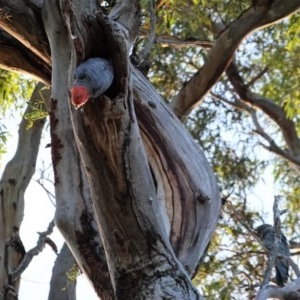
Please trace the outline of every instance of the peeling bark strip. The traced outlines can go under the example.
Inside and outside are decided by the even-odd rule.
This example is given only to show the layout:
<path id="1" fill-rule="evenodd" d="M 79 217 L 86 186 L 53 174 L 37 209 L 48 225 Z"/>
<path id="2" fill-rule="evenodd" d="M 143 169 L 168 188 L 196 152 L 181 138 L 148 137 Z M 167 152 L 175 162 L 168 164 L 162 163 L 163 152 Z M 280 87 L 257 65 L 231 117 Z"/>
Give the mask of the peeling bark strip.
<path id="1" fill-rule="evenodd" d="M 92 214 L 91 216 L 87 210 L 83 211 L 80 219 L 82 227 L 82 231 L 76 231 L 76 237 L 79 247 L 80 252 L 87 262 L 90 269 L 84 269 L 85 273 L 89 274 L 89 279 L 93 284 L 96 290 L 102 291 L 101 295 L 101 299 L 106 300 L 113 299 L 113 291 L 111 287 L 109 272 L 107 264 L 103 247 L 97 243 L 99 232 L 92 226 L 93 222 Z M 103 259 L 99 259 L 100 256 Z M 82 266 L 85 268 L 85 265 Z"/>
<path id="2" fill-rule="evenodd" d="M 51 99 L 51 104 L 49 113 L 50 119 L 50 131 L 51 141 L 52 159 L 54 175 L 54 183 L 55 185 L 59 183 L 59 177 L 57 169 L 57 165 L 62 158 L 61 152 L 61 148 L 63 148 L 63 145 L 61 140 L 57 134 L 56 131 L 58 122 L 59 122 L 56 116 L 55 115 L 55 111 L 57 108 L 57 100 L 52 98 Z"/>

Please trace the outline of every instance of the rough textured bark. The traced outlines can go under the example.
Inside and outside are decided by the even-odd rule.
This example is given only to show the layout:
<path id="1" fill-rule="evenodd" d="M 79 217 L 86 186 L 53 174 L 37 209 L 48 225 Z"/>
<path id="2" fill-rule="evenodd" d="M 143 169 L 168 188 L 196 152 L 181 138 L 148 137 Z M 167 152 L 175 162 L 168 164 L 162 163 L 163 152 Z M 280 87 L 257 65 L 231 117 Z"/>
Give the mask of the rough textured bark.
<path id="1" fill-rule="evenodd" d="M 94 218 L 94 214 L 91 202 L 89 189 L 86 180 L 86 176 L 82 166 L 73 133 L 68 103 L 68 72 L 70 61 L 68 38 L 66 34 L 66 29 L 60 18 L 60 14 L 55 11 L 57 8 L 55 1 L 49 1 L 45 3 L 43 10 L 43 20 L 49 39 L 52 55 L 52 65 L 54 66 L 52 74 L 52 93 L 50 115 L 50 119 L 52 146 L 52 156 L 55 178 L 55 189 L 57 205 L 55 220 L 72 251 L 80 267 L 87 276 L 101 299 L 111 299 L 112 295 L 112 291 L 107 266 L 102 248 L 101 240 L 98 231 Z M 59 53 L 55 52 L 58 47 Z"/>
<path id="2" fill-rule="evenodd" d="M 23 117 L 19 130 L 19 137 L 17 149 L 15 154 L 11 161 L 7 164 L 2 176 L 0 183 L 0 274 L 0 290 L 5 296 L 10 289 L 4 288 L 9 285 L 13 287 L 17 294 L 19 287 L 19 278 L 13 282 L 11 275 L 12 271 L 19 265 L 23 258 L 25 251 L 19 235 L 19 230 L 23 219 L 24 207 L 24 194 L 33 174 L 34 174 L 36 161 L 42 130 L 44 126 L 45 119 L 38 120 L 33 123 L 32 127 L 28 128 L 30 122 Z M 43 84 L 38 84 L 33 94 L 26 110 L 24 116 L 32 111 L 34 104 L 40 100 L 42 94 L 45 99 L 49 94 L 49 90 L 43 90 Z"/>
<path id="3" fill-rule="evenodd" d="M 50 283 L 50 291 L 48 297 L 49 300 L 76 300 L 76 278 L 70 278 L 71 276 L 72 269 L 77 267 L 77 263 L 69 249 L 66 243 L 65 243 L 62 248 L 55 262 L 52 273 L 52 277 Z"/>
<path id="4" fill-rule="evenodd" d="M 148 158 L 152 171 L 155 177 L 158 200 L 162 203 L 165 226 L 171 241 L 175 253 L 189 274 L 192 275 L 206 247 L 218 218 L 218 213 L 221 202 L 213 199 L 219 199 L 219 192 L 212 173 L 203 154 L 191 139 L 177 118 L 168 108 L 146 78 L 138 70 L 133 70 L 133 94 L 135 101 L 135 107 L 144 143 L 147 150 Z"/>
<path id="5" fill-rule="evenodd" d="M 97 1 L 46 1 L 40 14 L 43 1 L 2 1 L 0 7 L 6 13 L 1 16 L 1 28 L 7 31 L 2 46 L 13 46 L 11 55 L 17 58 L 11 62 L 0 57 L 0 63 L 10 69 L 24 70 L 48 82 L 51 68 L 52 95 L 50 113 L 52 152 L 57 202 L 56 221 L 80 267 L 85 272 L 101 299 L 113 299 L 113 289 L 117 298 L 128 299 L 152 298 L 193 299 L 199 297 L 190 283 L 190 278 L 210 238 L 217 221 L 221 203 L 214 177 L 204 157 L 182 125 L 164 104 L 149 82 L 129 62 L 129 50 L 138 32 L 139 16 L 139 1 L 118 1 L 108 17 L 101 14 Z M 194 76 L 204 78 L 205 84 L 187 84 L 172 106 L 180 115 L 188 112 L 191 108 L 212 86 L 223 71 L 240 41 L 252 30 L 277 20 L 298 7 L 294 0 L 280 8 L 284 1 L 273 1 L 272 8 L 260 5 L 247 11 L 221 34 L 211 53 L 211 69 L 208 64 Z M 115 72 L 115 78 L 112 86 L 105 95 L 86 104 L 81 111 L 69 107 L 68 91 L 73 82 L 74 67 L 88 58 L 98 56 L 112 59 Z M 19 20 L 15 15 L 20 9 L 25 17 Z M 103 240 L 107 262 L 104 257 L 99 231 Z M 8 19 L 9 7 L 12 11 L 13 23 Z M 27 54 L 30 59 L 28 63 L 21 61 Z M 22 28 L 33 28 L 22 34 Z M 74 137 L 73 126 L 76 130 L 76 143 Z M 80 157 L 76 146 L 80 149 Z M 51 47 L 51 62 L 49 57 Z"/>
<path id="6" fill-rule="evenodd" d="M 73 112 L 73 120 L 78 140 L 79 147 L 84 163 L 92 193 L 92 197 L 106 253 L 112 281 L 117 298 L 132 299 L 143 297 L 158 298 L 172 295 L 173 299 L 191 299 L 199 297 L 189 281 L 189 277 L 178 260 L 171 245 L 165 224 L 170 221 L 166 219 L 166 208 L 165 198 L 158 200 L 153 179 L 145 153 L 133 107 L 131 68 L 128 61 L 127 42 L 123 35 L 122 28 L 100 15 L 96 21 L 100 24 L 99 29 L 93 31 L 98 32 L 97 41 L 105 41 L 106 48 L 98 50 L 109 53 L 114 65 L 118 66 L 115 70 L 116 76 L 110 99 L 104 96 L 96 101 L 90 101 L 82 111 Z M 215 181 L 205 162 L 201 167 L 202 176 L 208 180 L 211 190 L 201 190 L 201 185 L 194 186 L 190 181 L 185 187 L 182 183 L 177 189 L 182 189 L 181 194 L 174 196 L 173 205 L 183 195 L 189 197 L 195 201 L 211 203 L 205 207 L 215 206 L 214 215 L 208 222 L 204 221 L 206 227 L 214 227 L 220 205 L 220 201 Z M 187 143 L 180 146 L 182 150 L 186 150 L 188 157 L 191 152 L 203 163 L 203 154 L 195 147 L 191 138 L 172 113 L 165 108 L 160 110 L 163 117 L 172 116 L 172 123 L 178 122 L 177 135 L 181 135 Z M 182 165 L 182 181 L 189 179 L 195 174 L 201 177 L 197 170 L 190 171 L 186 159 L 181 159 Z M 172 143 L 168 142 L 160 131 L 156 131 L 163 142 L 158 148 L 168 147 L 173 148 Z M 179 254 L 189 236 L 180 235 L 181 241 L 177 245 Z M 185 217 L 183 224 L 188 227 L 188 217 L 185 212 L 178 218 Z M 150 132 L 151 124 L 145 125 L 145 131 Z M 87 47 L 81 46 L 79 58 Z M 89 28 L 94 27 L 90 18 L 88 22 Z M 72 36 L 79 36 L 80 32 L 72 32 Z M 178 204 L 176 213 L 179 217 L 180 206 Z M 156 104 L 161 108 L 161 98 Z M 201 217 L 199 211 L 195 210 L 197 217 Z M 173 124 L 169 132 L 175 132 Z M 152 99 L 153 95 L 149 95 L 148 85 L 148 99 Z M 179 181 L 174 181 L 173 186 L 178 185 Z M 89 49 L 95 53 L 98 49 Z M 137 77 L 144 76 L 136 72 Z M 73 49 L 78 50 L 77 43 Z M 195 267 L 195 257 L 192 265 Z M 73 22 L 67 19 L 68 24 Z M 187 189 L 192 190 L 190 194 Z M 163 155 L 167 153 L 162 151 Z"/>

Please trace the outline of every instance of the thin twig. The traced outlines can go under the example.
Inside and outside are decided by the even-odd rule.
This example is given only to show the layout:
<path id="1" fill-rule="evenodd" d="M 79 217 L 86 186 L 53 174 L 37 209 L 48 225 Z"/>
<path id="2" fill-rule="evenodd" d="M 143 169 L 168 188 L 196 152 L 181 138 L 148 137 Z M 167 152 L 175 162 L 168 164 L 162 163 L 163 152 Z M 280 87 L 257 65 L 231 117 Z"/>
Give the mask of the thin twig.
<path id="1" fill-rule="evenodd" d="M 45 186 L 41 181 L 42 180 L 38 179 L 36 181 L 42 188 L 46 193 L 48 197 L 48 198 L 53 205 L 55 208 L 56 206 L 55 199 L 56 199 L 54 194 L 48 190 Z"/>
<path id="2" fill-rule="evenodd" d="M 255 128 L 253 132 L 258 134 L 259 135 L 265 140 L 268 142 L 268 146 L 262 143 L 259 144 L 267 150 L 274 153 L 287 160 L 292 162 L 297 165 L 300 165 L 300 160 L 294 155 L 292 155 L 290 151 L 283 150 L 280 146 L 279 147 L 273 138 L 264 131 L 258 120 L 256 110 L 248 105 L 244 102 L 237 99 L 233 100 L 235 101 L 230 101 L 221 96 L 211 92 L 211 95 L 221 101 L 239 109 L 241 109 L 247 111 L 250 115 L 253 121 Z"/>
<path id="3" fill-rule="evenodd" d="M 257 239 L 257 237 L 254 231 L 245 223 L 243 221 L 238 215 L 235 210 L 235 209 L 232 204 L 228 201 L 225 203 L 229 206 L 229 210 L 230 209 L 232 214 L 238 222 L 248 230 L 251 234 L 252 235 Z"/>
<path id="4" fill-rule="evenodd" d="M 204 41 L 193 39 L 188 39 L 184 40 L 174 36 L 161 35 L 161 36 L 156 37 L 155 41 L 158 43 L 162 44 L 162 46 L 172 46 L 175 48 L 180 49 L 184 47 L 192 47 L 190 46 L 199 47 L 210 49 L 213 45 L 214 44 L 210 41 Z"/>

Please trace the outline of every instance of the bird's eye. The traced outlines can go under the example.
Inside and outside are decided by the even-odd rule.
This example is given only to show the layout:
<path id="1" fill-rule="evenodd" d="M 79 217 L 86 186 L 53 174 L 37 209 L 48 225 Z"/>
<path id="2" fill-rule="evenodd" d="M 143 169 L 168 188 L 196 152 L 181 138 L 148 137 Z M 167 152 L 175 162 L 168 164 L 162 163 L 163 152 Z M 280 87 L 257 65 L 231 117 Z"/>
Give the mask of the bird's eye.
<path id="1" fill-rule="evenodd" d="M 84 76 L 80 75 L 76 75 L 75 73 L 75 78 L 76 80 L 80 80 L 84 79 Z"/>

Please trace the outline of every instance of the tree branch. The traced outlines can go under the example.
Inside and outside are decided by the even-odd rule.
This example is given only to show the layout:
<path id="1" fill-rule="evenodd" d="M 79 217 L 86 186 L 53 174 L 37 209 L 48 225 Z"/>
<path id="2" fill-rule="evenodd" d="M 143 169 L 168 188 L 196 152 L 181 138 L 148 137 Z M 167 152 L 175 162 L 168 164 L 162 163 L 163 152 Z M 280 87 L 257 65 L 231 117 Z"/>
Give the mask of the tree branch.
<path id="1" fill-rule="evenodd" d="M 76 300 L 76 279 L 79 272 L 79 268 L 71 252 L 66 243 L 64 243 L 63 247 L 58 255 L 56 260 L 52 271 L 52 275 L 50 283 L 50 289 L 48 297 L 48 300 L 53 300 L 51 299 L 60 300 Z"/>
<path id="2" fill-rule="evenodd" d="M 221 32 L 214 45 L 208 54 L 208 58 L 203 66 L 184 86 L 181 90 L 172 100 L 170 105 L 178 117 L 184 120 L 193 108 L 200 104 L 200 102 L 220 77 L 230 62 L 236 49 L 245 37 L 254 30 L 270 25 L 294 12 L 300 7 L 300 2 L 295 0 L 287 2 L 284 0 L 276 0 L 272 2 L 271 6 L 267 5 L 260 6 L 255 8 L 251 7 L 243 13 L 225 29 Z"/>
<path id="3" fill-rule="evenodd" d="M 35 54 L 20 42 L 10 35 L 4 31 L 0 29 L 0 68 L 6 69 L 10 71 L 14 71 L 27 74 L 46 84 L 50 85 L 51 71 L 51 66 Z"/>
<path id="4" fill-rule="evenodd" d="M 191 46 L 206 48 L 211 49 L 213 45 L 213 42 L 209 41 L 199 41 L 193 38 L 185 39 L 184 40 L 174 36 L 162 35 L 158 36 L 155 39 L 156 42 L 162 44 L 163 47 L 169 45 L 174 47 L 175 48 L 181 48 Z"/>
<path id="5" fill-rule="evenodd" d="M 251 91 L 248 85 L 244 83 L 244 81 L 238 72 L 237 66 L 233 63 L 231 63 L 226 72 L 227 75 L 231 83 L 242 100 L 255 106 L 262 110 L 266 114 L 278 125 L 282 132 L 285 141 L 289 149 L 289 153 L 280 149 L 279 147 L 273 147 L 275 151 L 274 152 L 281 155 L 285 157 L 294 163 L 299 165 L 300 161 L 300 143 L 294 123 L 289 119 L 288 119 L 284 110 L 272 100 L 253 93 Z M 270 142 L 271 147 L 275 143 Z M 263 131 L 259 130 L 260 134 Z"/>
<path id="6" fill-rule="evenodd" d="M 259 291 L 256 297 L 256 300 L 263 300 L 271 298 L 273 299 L 286 300 L 290 300 L 294 299 L 295 300 L 300 298 L 300 292 L 299 294 L 300 286 L 300 278 L 298 278 L 291 283 L 279 288 L 279 287 L 272 285 L 264 285 Z"/>
<path id="7" fill-rule="evenodd" d="M 139 69 L 145 71 L 146 74 L 149 70 L 150 66 L 150 61 L 149 63 L 150 57 L 150 52 L 152 47 L 155 40 L 156 19 L 156 15 L 154 5 L 154 1 L 152 0 L 148 0 L 148 8 L 150 16 L 150 28 L 148 33 L 147 34 L 148 38 L 147 41 L 144 46 L 141 50 L 137 55 L 137 61 L 138 59 L 137 65 Z"/>
<path id="8" fill-rule="evenodd" d="M 47 243 L 49 243 L 49 240 L 48 235 L 52 234 L 54 226 L 54 222 L 52 221 L 51 221 L 46 231 L 44 232 L 39 233 L 39 238 L 36 246 L 31 249 L 27 251 L 23 259 L 17 268 L 12 271 L 10 275 L 12 276 L 12 280 L 14 281 L 18 279 L 28 266 L 32 260 L 34 256 L 38 255 L 44 248 Z"/>
<path id="9" fill-rule="evenodd" d="M 18 266 L 24 255 L 24 249 L 19 234 L 19 229 L 23 220 L 24 206 L 24 194 L 34 172 L 42 130 L 45 123 L 45 118 L 34 122 L 32 127 L 28 129 L 29 121 L 24 117 L 31 112 L 36 102 L 40 101 L 42 94 L 45 98 L 49 96 L 49 90 L 43 88 L 43 84 L 39 83 L 36 87 L 32 95 L 27 108 L 22 119 L 19 130 L 19 136 L 17 149 L 15 154 L 11 161 L 7 164 L 2 176 L 0 183 L 0 200 L 1 204 L 0 215 L 0 255 L 3 259 L 0 260 L 0 290 L 7 281 L 6 276 L 15 268 Z M 13 285 L 18 291 L 18 282 Z M 5 251 L 8 255 L 8 258 L 5 254 Z M 7 240 L 10 243 L 6 244 Z"/>
<path id="10" fill-rule="evenodd" d="M 0 27 L 17 40 L 48 65 L 52 64 L 51 63 L 50 51 L 43 24 L 41 18 L 41 12 L 42 1 L 33 1 L 17 0 L 13 1 L 7 0 L 2 0 L 0 6 Z"/>
<path id="11" fill-rule="evenodd" d="M 256 110 L 252 107 L 251 107 L 245 102 L 235 99 L 234 101 L 230 101 L 223 97 L 212 92 L 211 91 L 211 95 L 217 99 L 232 106 L 242 110 L 247 111 L 250 115 L 253 121 L 253 123 L 255 127 L 254 132 L 261 136 L 262 138 L 268 142 L 268 146 L 262 143 L 259 143 L 267 150 L 274 153 L 291 162 L 298 166 L 300 165 L 300 160 L 289 152 L 283 149 L 279 146 L 278 145 L 271 136 L 267 134 L 260 124 L 258 119 L 257 117 Z"/>
<path id="12" fill-rule="evenodd" d="M 278 207 L 279 199 L 281 199 L 277 196 L 275 196 L 273 206 L 274 232 L 275 230 L 274 241 L 274 242 L 272 246 L 272 250 L 270 253 L 269 252 L 267 265 L 264 273 L 263 280 L 261 287 L 265 286 L 270 280 L 271 275 L 273 267 L 274 267 L 275 261 L 278 255 L 278 251 L 280 240 L 280 233 L 281 235 L 280 226 L 280 213 Z"/>

